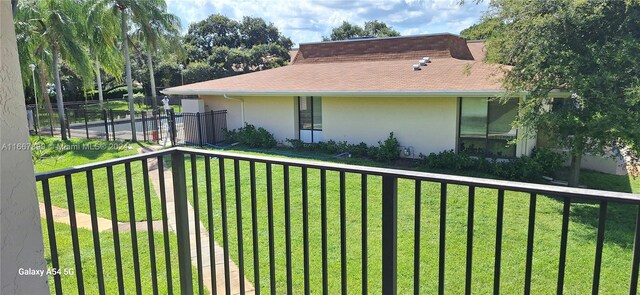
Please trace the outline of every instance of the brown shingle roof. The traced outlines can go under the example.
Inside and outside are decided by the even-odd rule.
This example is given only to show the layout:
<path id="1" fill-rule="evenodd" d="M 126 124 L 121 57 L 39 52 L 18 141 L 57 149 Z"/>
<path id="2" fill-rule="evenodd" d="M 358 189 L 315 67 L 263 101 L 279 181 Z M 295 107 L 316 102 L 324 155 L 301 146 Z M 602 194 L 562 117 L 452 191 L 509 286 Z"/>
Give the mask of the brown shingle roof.
<path id="1" fill-rule="evenodd" d="M 231 94 L 242 95 L 289 94 L 293 95 L 335 93 L 358 95 L 369 95 L 373 93 L 400 93 L 482 92 L 501 91 L 498 66 L 487 64 L 474 58 L 481 48 L 474 44 L 468 47 L 465 39 L 449 34 L 417 36 L 301 44 L 293 62 L 288 66 L 236 76 L 197 83 L 166 89 L 165 94 Z M 417 72 L 412 69 L 412 65 L 425 56 L 429 56 L 433 60 Z"/>

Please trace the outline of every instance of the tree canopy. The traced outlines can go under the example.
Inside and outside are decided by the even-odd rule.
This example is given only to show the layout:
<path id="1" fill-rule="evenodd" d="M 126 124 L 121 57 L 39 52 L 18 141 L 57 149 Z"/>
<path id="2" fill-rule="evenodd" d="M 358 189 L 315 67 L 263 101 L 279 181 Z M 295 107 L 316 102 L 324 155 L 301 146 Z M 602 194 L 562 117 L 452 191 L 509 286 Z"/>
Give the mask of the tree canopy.
<path id="1" fill-rule="evenodd" d="M 356 38 L 374 38 L 387 37 L 400 36 L 400 33 L 382 21 L 375 20 L 371 21 L 366 21 L 363 28 L 345 21 L 338 27 L 333 28 L 330 37 L 323 37 L 323 41 L 329 41 L 344 40 Z"/>
<path id="2" fill-rule="evenodd" d="M 501 20 L 493 17 L 483 18 L 480 23 L 472 25 L 465 29 L 460 32 L 460 36 L 461 36 L 469 40 L 484 40 L 489 38 L 494 34 L 498 34 L 500 29 L 505 25 Z"/>
<path id="3" fill-rule="evenodd" d="M 510 69 L 505 69 L 503 84 L 508 90 L 507 96 L 527 93 L 521 103 L 517 124 L 530 134 L 539 130 L 551 134 L 550 139 L 554 145 L 570 150 L 572 164 L 570 184 L 577 185 L 581 158 L 586 152 L 601 154 L 608 148 L 625 145 L 640 153 L 640 78 L 640 3 L 636 1 L 575 1 L 571 0 L 539 1 L 496 0 L 491 2 L 492 10 L 491 17 L 504 24 L 498 34 L 491 34 L 488 40 L 488 60 L 511 65 Z M 570 98 L 552 100 L 556 89 L 568 93 Z M 553 106 L 549 112 L 549 104 Z"/>
<path id="4" fill-rule="evenodd" d="M 261 18 L 245 16 L 240 22 L 219 14 L 215 14 L 202 21 L 191 24 L 184 38 L 188 59 L 188 63 L 185 73 L 185 83 L 189 83 L 281 66 L 286 64 L 289 60 L 289 51 L 293 44 L 290 38 L 283 36 L 277 28 L 271 23 L 267 23 Z M 191 73 L 201 73 L 201 76 Z"/>

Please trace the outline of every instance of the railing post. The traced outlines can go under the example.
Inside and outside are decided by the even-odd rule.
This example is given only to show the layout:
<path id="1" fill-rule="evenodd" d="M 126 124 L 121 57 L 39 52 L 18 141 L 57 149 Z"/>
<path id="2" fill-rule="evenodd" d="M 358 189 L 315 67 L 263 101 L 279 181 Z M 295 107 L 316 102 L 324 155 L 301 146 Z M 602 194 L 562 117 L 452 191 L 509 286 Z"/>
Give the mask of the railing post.
<path id="1" fill-rule="evenodd" d="M 382 294 L 386 295 L 397 294 L 397 176 L 385 175 L 382 178 Z"/>
<path id="2" fill-rule="evenodd" d="M 212 111 L 210 111 L 211 115 L 211 119 L 212 141 L 213 144 L 217 144 L 218 143 L 217 138 L 217 133 L 215 127 L 215 113 L 212 109 Z"/>
<path id="3" fill-rule="evenodd" d="M 185 169 L 184 154 L 180 152 L 173 152 L 171 156 L 174 198 L 175 207 L 176 227 L 178 242 L 178 253 L 181 294 L 193 294 L 191 261 L 188 210 L 187 207 L 187 194 Z"/>
<path id="4" fill-rule="evenodd" d="M 197 125 L 196 123 L 197 129 L 198 138 L 199 146 L 201 146 L 201 148 L 204 144 L 202 136 L 201 121 L 201 117 L 200 112 L 197 112 L 196 115 Z"/>

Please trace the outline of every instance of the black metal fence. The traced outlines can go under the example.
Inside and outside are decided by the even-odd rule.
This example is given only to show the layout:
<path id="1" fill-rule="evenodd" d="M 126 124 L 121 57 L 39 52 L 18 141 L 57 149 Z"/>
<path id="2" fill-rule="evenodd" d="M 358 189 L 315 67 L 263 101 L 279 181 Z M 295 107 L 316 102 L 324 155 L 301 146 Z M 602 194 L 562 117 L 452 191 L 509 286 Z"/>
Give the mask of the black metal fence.
<path id="1" fill-rule="evenodd" d="M 148 142 L 166 143 L 170 142 L 173 146 L 178 145 L 196 145 L 201 146 L 218 144 L 224 140 L 224 132 L 227 128 L 226 119 L 227 110 L 198 113 L 176 113 L 172 110 L 158 112 L 152 111 L 135 112 L 134 119 L 137 140 Z M 108 140 L 132 140 L 133 130 L 129 111 L 123 110 L 106 110 L 70 109 L 65 111 L 65 120 L 67 136 L 71 138 L 103 139 Z M 52 136 L 60 134 L 61 130 L 58 118 L 58 114 L 55 110 L 52 117 L 48 112 L 40 113 L 33 121 L 32 130 L 35 134 L 48 135 Z M 32 116 L 36 117 L 32 111 Z"/>
<path id="2" fill-rule="evenodd" d="M 200 113 L 182 113 L 180 118 L 175 118 L 178 123 L 182 123 L 184 143 L 186 145 L 195 145 L 199 146 L 214 145 L 224 141 L 224 132 L 227 128 L 226 119 L 227 110 L 222 110 L 220 111 L 212 111 Z"/>
<path id="3" fill-rule="evenodd" d="M 518 196 L 528 212 L 527 234 L 518 239 L 526 240 L 526 261 L 522 264 L 523 278 L 518 281 L 525 294 L 530 294 L 533 268 L 535 231 L 537 201 L 551 195 L 563 203 L 559 246 L 555 249 L 546 249 L 538 254 L 560 253 L 552 272 L 544 275 L 557 276 L 555 289 L 559 295 L 564 292 L 569 220 L 572 204 L 586 201 L 599 202 L 597 235 L 593 237 L 594 251 L 592 286 L 594 294 L 598 293 L 602 261 L 607 208 L 608 204 L 624 204 L 634 211 L 639 209 L 640 196 L 630 194 L 399 170 L 239 154 L 177 147 L 165 150 L 56 171 L 36 174 L 36 180 L 41 183 L 46 209 L 46 217 L 51 255 L 50 267 L 58 270 L 56 235 L 51 208 L 50 182 L 57 178 L 64 178 L 70 213 L 76 280 L 79 290 L 83 289 L 83 265 L 87 257 L 81 259 L 73 206 L 75 200 L 72 180 L 86 178 L 92 222 L 97 225 L 93 179 L 93 174 L 106 169 L 111 207 L 115 208 L 113 169 L 124 165 L 127 179 L 131 179 L 131 165 L 141 163 L 146 199 L 149 199 L 148 161 L 157 159 L 160 181 L 164 180 L 163 162 L 170 156 L 178 247 L 176 253 L 170 253 L 166 246 L 164 256 L 178 255 L 179 267 L 175 274 L 180 280 L 180 294 L 192 294 L 192 264 L 196 267 L 199 292 L 203 291 L 202 269 L 212 268 L 211 286 L 217 286 L 215 265 L 214 228 L 222 229 L 222 236 L 216 233 L 215 240 L 221 241 L 224 249 L 224 279 L 225 293 L 230 295 L 231 277 L 229 271 L 230 251 L 238 251 L 237 259 L 240 294 L 247 291 L 244 281 L 245 270 L 244 243 L 251 243 L 252 277 L 256 295 L 263 288 L 271 293 L 309 294 L 311 287 L 329 294 L 329 279 L 337 281 L 342 294 L 350 294 L 352 289 L 359 289 L 366 293 L 373 279 L 384 294 L 396 294 L 398 290 L 398 235 L 413 235 L 413 269 L 402 269 L 404 275 L 414 278 L 411 287 L 416 294 L 427 279 L 421 276 L 420 267 L 426 267 L 427 261 L 421 260 L 420 236 L 424 233 L 424 220 L 420 219 L 423 199 L 422 186 L 435 184 L 439 190 L 429 197 L 439 200 L 439 225 L 433 234 L 437 244 L 438 259 L 428 264 L 435 269 L 438 294 L 445 294 L 445 266 L 466 269 L 464 291 L 470 295 L 473 279 L 474 247 L 488 247 L 494 266 L 492 270 L 483 270 L 483 274 L 492 272 L 493 283 L 485 275 L 482 284 L 492 284 L 494 294 L 501 294 L 502 262 L 513 260 L 511 253 L 503 253 L 503 229 L 505 210 L 505 192 L 526 193 Z M 466 254 L 455 252 L 465 258 L 445 261 L 447 245 L 452 242 L 448 226 L 460 227 L 447 221 L 448 208 L 454 205 L 452 189 L 465 187 L 467 202 L 464 207 L 467 215 L 466 234 L 456 231 L 455 241 L 466 244 Z M 481 229 L 495 234 L 495 242 L 484 240 L 474 241 L 475 229 L 476 192 L 481 189 L 495 191 L 497 197 L 495 227 Z M 630 294 L 636 294 L 640 261 L 640 213 L 636 217 L 633 253 L 626 265 L 615 266 L 626 269 L 631 277 L 626 286 Z M 208 220 L 209 245 L 202 245 L 200 239 L 195 239 L 196 247 L 191 247 L 188 207 L 189 201 L 195 208 L 195 231 L 200 229 L 199 196 L 206 198 L 206 213 L 201 220 Z M 134 191 L 129 180 L 126 185 L 131 223 L 135 281 L 139 293 L 141 277 L 150 274 L 140 268 L 133 213 L 135 195 L 144 192 Z M 404 199 L 415 200 L 414 225 L 398 233 L 398 222 L 407 218 L 398 216 L 398 203 Z M 284 235 L 286 242 L 278 246 L 286 258 L 284 266 L 275 267 L 274 231 Z M 163 237 L 167 246 L 167 214 L 164 182 L 161 182 L 160 196 L 162 204 Z M 97 275 L 101 294 L 105 293 L 100 248 L 95 248 Z M 371 249 L 368 239 L 372 230 L 380 230 L 381 249 Z M 321 239 L 310 239 L 310 209 L 320 211 L 312 221 L 314 229 L 320 228 Z M 361 231 L 347 236 L 347 221 L 352 222 L 361 214 Z M 150 203 L 145 201 L 149 241 L 157 234 L 152 231 Z M 317 269 L 310 269 L 310 242 L 321 261 Z M 357 287 L 348 283 L 347 275 L 360 270 L 362 278 Z M 74 280 L 71 276 L 55 275 L 54 279 L 56 292 L 62 294 L 61 280 Z M 374 200 L 381 202 L 381 215 L 367 213 Z M 368 276 L 372 263 L 381 266 L 381 277 Z M 259 260 L 264 243 L 268 244 L 268 266 Z M 359 240 L 361 244 L 348 244 L 359 248 L 357 252 L 347 252 L 347 238 Z M 258 218 L 268 219 L 267 233 L 258 231 Z M 355 196 L 362 201 L 347 208 L 346 196 Z M 361 265 L 357 270 L 347 268 L 347 260 L 358 260 Z M 284 219 L 274 226 L 274 210 L 284 213 Z M 151 279 L 157 276 L 155 256 L 151 256 Z M 302 228 L 303 235 L 292 240 L 291 228 Z M 399 191 L 399 182 L 411 184 L 412 190 Z M 94 225 L 93 234 L 94 243 L 99 245 L 100 235 Z M 203 250 L 209 251 L 211 261 L 202 261 Z M 242 231 L 243 224 L 250 221 L 249 233 Z M 339 245 L 328 246 L 328 238 L 336 242 L 339 235 Z M 166 269 L 170 290 L 172 269 Z M 122 262 L 117 265 L 118 275 L 122 276 Z M 118 236 L 118 227 L 113 224 L 113 235 Z M 375 194 L 369 190 L 373 187 L 382 187 Z M 340 214 L 328 216 L 328 208 Z M 313 277 L 319 283 L 312 286 L 309 280 Z M 345 181 L 355 178 L 357 186 Z M 293 270 L 299 280 L 294 286 Z M 369 259 L 373 253 L 378 253 L 375 261 Z M 121 294 L 125 286 L 118 280 Z M 268 280 L 259 275 L 269 272 Z M 328 221 L 334 226 L 328 233 Z M 214 204 L 219 204 L 221 209 L 213 209 Z M 329 265 L 334 276 L 329 278 Z M 230 242 L 232 234 L 237 240 Z M 153 281 L 155 292 L 158 283 Z M 335 271 L 339 264 L 339 275 Z M 188 178 L 192 181 L 190 190 Z M 191 259 L 197 256 L 197 263 Z"/>

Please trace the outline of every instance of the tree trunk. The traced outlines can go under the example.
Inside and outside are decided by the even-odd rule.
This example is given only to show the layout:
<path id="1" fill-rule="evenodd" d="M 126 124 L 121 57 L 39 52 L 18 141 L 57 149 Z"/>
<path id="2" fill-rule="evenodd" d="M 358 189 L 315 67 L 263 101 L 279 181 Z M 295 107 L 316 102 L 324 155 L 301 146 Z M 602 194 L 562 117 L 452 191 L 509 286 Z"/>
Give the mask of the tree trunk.
<path id="1" fill-rule="evenodd" d="M 128 91 L 128 99 L 130 118 L 131 123 L 132 141 L 137 142 L 136 133 L 135 115 L 134 106 L 133 91 L 131 69 L 131 65 L 129 53 L 127 33 L 127 27 L 126 16 L 125 12 L 121 9 L 121 27 L 123 42 L 123 48 L 125 60 L 125 65 L 126 79 Z"/>
<path id="2" fill-rule="evenodd" d="M 41 92 L 41 96 L 43 97 L 47 111 L 49 114 L 50 118 L 53 118 L 53 110 L 52 105 L 47 87 L 48 79 L 47 80 L 46 66 L 44 60 L 40 60 L 40 66 L 38 67 L 39 71 L 39 77 Z"/>
<path id="3" fill-rule="evenodd" d="M 67 140 L 67 135 L 65 122 L 64 109 L 64 104 L 63 100 L 61 83 L 60 79 L 58 63 L 58 51 L 56 47 L 53 47 L 52 51 L 53 59 L 53 66 L 55 83 L 57 104 L 59 120 L 61 135 L 62 140 Z"/>
<path id="4" fill-rule="evenodd" d="M 96 75 L 98 91 L 99 101 L 99 105 L 101 111 L 103 108 L 103 92 L 101 76 L 100 68 L 100 64 L 98 58 L 96 57 L 95 65 L 96 67 Z"/>
<path id="5" fill-rule="evenodd" d="M 572 187 L 578 187 L 579 183 L 580 172 L 581 166 L 582 152 L 573 154 L 572 153 L 571 160 L 569 176 L 568 185 Z"/>
<path id="6" fill-rule="evenodd" d="M 149 73 L 150 71 L 150 80 L 152 96 L 152 106 L 153 110 L 156 110 L 157 108 L 156 87 L 155 83 L 154 70 L 151 52 L 149 52 L 148 56 L 147 54 Z"/>

